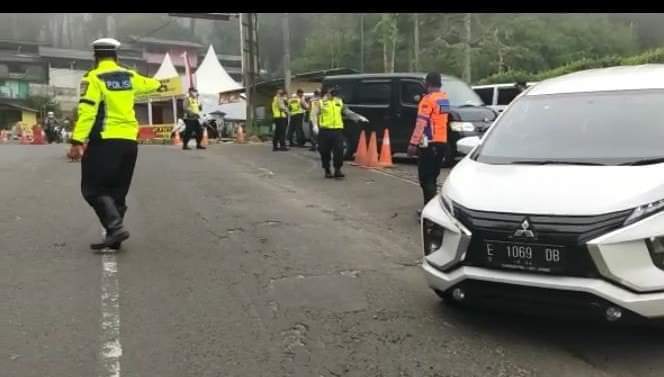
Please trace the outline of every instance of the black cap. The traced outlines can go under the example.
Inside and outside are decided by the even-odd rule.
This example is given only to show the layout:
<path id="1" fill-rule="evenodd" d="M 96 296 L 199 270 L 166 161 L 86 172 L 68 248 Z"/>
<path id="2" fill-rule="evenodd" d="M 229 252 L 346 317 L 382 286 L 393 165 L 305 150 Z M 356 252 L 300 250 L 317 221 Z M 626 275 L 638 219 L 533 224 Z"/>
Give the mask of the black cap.
<path id="1" fill-rule="evenodd" d="M 442 86 L 442 79 L 440 73 L 435 72 L 431 72 L 426 75 L 425 82 L 427 84 L 434 87 L 438 87 Z"/>

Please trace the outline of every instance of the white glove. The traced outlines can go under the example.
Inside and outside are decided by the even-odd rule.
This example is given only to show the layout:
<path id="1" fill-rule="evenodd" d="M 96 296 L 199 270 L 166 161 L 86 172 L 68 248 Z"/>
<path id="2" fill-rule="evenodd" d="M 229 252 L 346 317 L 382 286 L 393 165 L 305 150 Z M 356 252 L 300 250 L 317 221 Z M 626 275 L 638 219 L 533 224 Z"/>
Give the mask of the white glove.
<path id="1" fill-rule="evenodd" d="M 312 126 L 313 133 L 316 135 L 320 134 L 319 133 L 319 129 L 318 125 L 314 124 Z"/>
<path id="2" fill-rule="evenodd" d="M 365 117 L 361 115 L 360 116 L 360 122 L 369 123 L 369 120 Z"/>

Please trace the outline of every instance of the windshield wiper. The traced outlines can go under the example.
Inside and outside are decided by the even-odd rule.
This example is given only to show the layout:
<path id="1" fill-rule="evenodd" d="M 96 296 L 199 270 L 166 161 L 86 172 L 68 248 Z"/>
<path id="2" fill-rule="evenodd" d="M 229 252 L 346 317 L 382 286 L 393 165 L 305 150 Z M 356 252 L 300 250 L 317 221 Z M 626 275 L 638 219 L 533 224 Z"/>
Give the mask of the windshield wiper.
<path id="1" fill-rule="evenodd" d="M 640 165 L 647 165 L 660 163 L 664 163 L 664 157 L 657 157 L 653 158 L 648 158 L 630 161 L 618 164 L 621 165 L 635 166 Z"/>
<path id="2" fill-rule="evenodd" d="M 553 160 L 514 160 L 516 161 L 511 161 L 507 164 L 517 164 L 540 165 L 577 165 L 598 166 L 605 166 L 605 164 L 593 162 L 585 161 L 575 161 Z"/>

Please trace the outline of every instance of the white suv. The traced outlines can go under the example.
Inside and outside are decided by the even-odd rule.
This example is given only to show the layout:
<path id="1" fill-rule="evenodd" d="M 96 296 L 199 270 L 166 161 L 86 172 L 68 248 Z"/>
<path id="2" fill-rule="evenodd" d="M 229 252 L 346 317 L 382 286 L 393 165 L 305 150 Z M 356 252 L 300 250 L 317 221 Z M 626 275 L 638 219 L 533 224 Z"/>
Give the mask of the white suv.
<path id="1" fill-rule="evenodd" d="M 542 309 L 569 314 L 600 314 L 610 321 L 664 317 L 664 65 L 644 65 L 583 71 L 544 81 L 522 93 L 501 115 L 482 138 L 467 138 L 462 144 L 474 148 L 451 172 L 437 198 L 428 203 L 421 215 L 424 255 L 423 268 L 429 284 L 441 297 L 458 302 L 505 304 L 513 308 Z"/>

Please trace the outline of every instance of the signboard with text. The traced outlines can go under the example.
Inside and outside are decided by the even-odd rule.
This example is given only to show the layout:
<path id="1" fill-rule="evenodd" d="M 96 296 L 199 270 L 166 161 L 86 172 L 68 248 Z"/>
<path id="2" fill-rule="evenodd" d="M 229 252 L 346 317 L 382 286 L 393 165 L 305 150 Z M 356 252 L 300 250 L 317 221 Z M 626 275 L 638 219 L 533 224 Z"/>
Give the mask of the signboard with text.
<path id="1" fill-rule="evenodd" d="M 152 98 L 161 98 L 168 97 L 179 96 L 183 95 L 182 83 L 180 77 L 172 77 L 174 78 L 162 79 L 157 79 L 160 81 L 161 85 L 156 92 L 152 93 L 148 96 L 141 96 L 142 99 L 147 97 Z"/>

